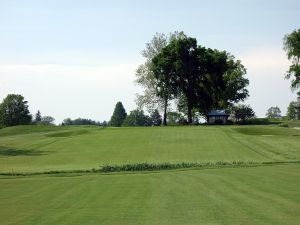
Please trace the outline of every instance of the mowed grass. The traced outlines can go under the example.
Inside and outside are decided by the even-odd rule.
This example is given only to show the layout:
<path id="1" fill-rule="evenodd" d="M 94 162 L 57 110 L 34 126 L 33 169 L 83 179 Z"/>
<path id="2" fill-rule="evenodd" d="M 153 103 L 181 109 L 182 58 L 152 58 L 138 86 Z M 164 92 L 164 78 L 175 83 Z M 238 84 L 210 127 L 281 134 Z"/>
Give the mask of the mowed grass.
<path id="1" fill-rule="evenodd" d="M 274 225 L 291 224 L 300 224 L 300 164 L 284 165 L 244 168 L 233 168 L 175 171 L 166 171 L 158 173 L 137 174 L 89 175 L 70 177 L 40 176 L 13 179 L 6 177 L 0 178 L 0 212 L 1 224 L 22 225 L 51 225 L 58 224 L 62 225 L 77 224 L 92 225 L 96 224 L 115 225 L 136 225 L 145 224 L 149 225 L 220 224 L 232 225 L 237 224 L 270 224 Z"/>
<path id="2" fill-rule="evenodd" d="M 0 224 L 7 225 L 57 225 L 101 224 L 106 225 L 146 225 L 247 224 L 293 224 L 300 224 L 300 163 L 288 163 L 280 165 L 273 164 L 250 167 L 195 169 L 172 170 L 126 173 L 65 173 L 48 175 L 16 176 L 0 176 Z M 280 162 L 300 161 L 300 130 L 275 126 L 217 126 L 126 128 L 74 127 L 22 126 L 0 130 L 0 173 L 25 172 L 45 172 L 53 170 L 74 170 L 98 168 L 102 165 L 121 165 L 133 163 L 163 163 L 236 161 L 243 162 Z"/>
<path id="3" fill-rule="evenodd" d="M 275 126 L 208 126 L 186 127 L 169 127 L 127 128 L 76 127 L 58 127 L 22 126 L 0 130 L 0 172 L 41 172 L 53 170 L 70 170 L 98 168 L 103 165 L 118 165 L 143 162 L 156 163 L 204 162 L 225 161 L 273 161 L 300 160 L 300 130 Z"/>

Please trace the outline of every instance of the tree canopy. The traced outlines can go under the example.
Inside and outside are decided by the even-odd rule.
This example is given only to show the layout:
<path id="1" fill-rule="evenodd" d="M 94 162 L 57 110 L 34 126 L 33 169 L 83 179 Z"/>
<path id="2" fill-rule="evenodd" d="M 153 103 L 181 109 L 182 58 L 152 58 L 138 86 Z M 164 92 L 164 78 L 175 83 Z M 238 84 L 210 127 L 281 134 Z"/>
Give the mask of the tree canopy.
<path id="1" fill-rule="evenodd" d="M 249 105 L 240 104 L 233 107 L 232 108 L 232 113 L 234 116 L 237 122 L 243 122 L 248 119 L 253 118 L 255 116 L 255 112 L 253 110 Z"/>
<path id="2" fill-rule="evenodd" d="M 285 35 L 283 41 L 284 45 L 284 49 L 286 52 L 288 59 L 291 60 L 292 64 L 286 74 L 286 78 L 288 79 L 292 79 L 291 82 L 291 87 L 294 91 L 300 87 L 300 28 L 295 30 L 292 33 Z M 300 96 L 300 90 L 297 95 Z"/>
<path id="3" fill-rule="evenodd" d="M 39 109 L 35 115 L 34 123 L 38 124 L 39 123 L 42 121 L 41 111 L 40 113 Z"/>
<path id="4" fill-rule="evenodd" d="M 298 113 L 297 109 L 300 109 L 300 99 L 297 100 L 299 101 L 294 101 L 290 102 L 287 109 L 287 113 L 286 115 L 288 120 L 300 119 L 300 115 L 298 115 Z"/>
<path id="5" fill-rule="evenodd" d="M 277 106 L 273 107 L 271 107 L 267 110 L 266 117 L 270 119 L 277 119 L 281 118 L 281 111 L 279 107 Z"/>
<path id="6" fill-rule="evenodd" d="M 143 110 L 136 109 L 136 110 L 131 111 L 129 115 L 128 115 L 124 121 L 123 126 L 150 126 L 152 125 L 151 118 L 148 116 L 144 114 Z"/>
<path id="7" fill-rule="evenodd" d="M 148 112 L 152 113 L 156 109 L 163 112 L 163 124 L 166 125 L 166 118 L 167 110 L 169 106 L 169 102 L 172 98 L 171 94 L 164 92 L 164 94 L 157 94 L 157 89 L 159 80 L 156 79 L 152 70 L 152 59 L 171 41 L 178 38 L 185 36 L 183 32 L 173 32 L 168 35 L 161 33 L 156 33 L 150 42 L 146 43 L 146 47 L 142 52 L 142 56 L 146 59 L 145 63 L 141 64 L 136 71 L 136 83 L 141 86 L 144 90 L 142 94 L 137 94 L 136 102 L 139 108 L 147 107 Z"/>
<path id="8" fill-rule="evenodd" d="M 152 65 L 151 69 L 157 82 L 156 94 L 163 98 L 167 96 L 173 98 L 178 98 L 182 108 L 186 108 L 186 113 L 188 120 L 188 124 L 192 123 L 193 110 L 196 109 L 204 115 L 214 108 L 224 108 L 243 100 L 248 97 L 248 91 L 245 87 L 249 84 L 249 80 L 244 77 L 246 70 L 239 60 L 235 60 L 234 56 L 226 52 L 203 47 L 197 44 L 197 39 L 183 35 L 178 38 L 174 39 L 152 58 Z"/>
<path id="9" fill-rule="evenodd" d="M 32 120 L 32 116 L 30 114 L 28 107 L 28 102 L 23 99 L 25 98 L 21 95 L 11 94 L 9 94 L 3 101 L 0 105 L 0 124 L 3 126 L 8 126 L 23 125 L 30 124 Z"/>
<path id="10" fill-rule="evenodd" d="M 39 123 L 46 125 L 53 125 L 55 120 L 52 116 L 44 116 L 41 118 L 41 122 Z"/>

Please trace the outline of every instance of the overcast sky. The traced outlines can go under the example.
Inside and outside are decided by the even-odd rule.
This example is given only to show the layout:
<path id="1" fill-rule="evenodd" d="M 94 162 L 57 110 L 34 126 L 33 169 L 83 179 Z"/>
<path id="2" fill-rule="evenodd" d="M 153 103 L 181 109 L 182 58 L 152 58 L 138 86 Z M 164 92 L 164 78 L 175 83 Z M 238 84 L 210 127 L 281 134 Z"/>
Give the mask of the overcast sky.
<path id="1" fill-rule="evenodd" d="M 0 0 L 0 99 L 11 93 L 23 95 L 29 103 L 31 113 L 35 114 L 38 109 L 45 115 L 53 116 L 58 124 L 65 118 L 89 118 L 100 121 L 109 120 L 117 101 L 122 101 L 127 111 L 133 110 L 136 106 L 134 101 L 136 93 L 142 90 L 134 84 L 135 74 L 138 65 L 144 62 L 140 52 L 156 32 L 168 33 L 175 31 L 184 31 L 187 35 L 197 38 L 200 45 L 230 52 L 245 65 L 250 83 L 249 88 L 250 96 L 246 103 L 252 106 L 258 117 L 263 117 L 270 106 L 279 106 L 284 114 L 289 102 L 296 98 L 296 94 L 290 91 L 290 81 L 284 80 L 284 75 L 289 65 L 282 47 L 282 40 L 285 34 L 290 33 L 300 26 L 300 0 L 286 0 L 266 1 L 260 0 L 220 1 L 181 0 L 113 0 L 107 1 L 77 0 L 54 0 L 48 1 L 18 0 Z"/>

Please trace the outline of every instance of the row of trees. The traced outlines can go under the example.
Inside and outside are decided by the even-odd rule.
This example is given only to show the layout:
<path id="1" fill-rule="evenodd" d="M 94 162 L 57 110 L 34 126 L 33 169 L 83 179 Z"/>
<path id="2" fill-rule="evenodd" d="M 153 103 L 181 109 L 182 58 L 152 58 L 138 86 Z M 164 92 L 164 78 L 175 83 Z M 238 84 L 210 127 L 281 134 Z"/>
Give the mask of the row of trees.
<path id="1" fill-rule="evenodd" d="M 90 119 L 78 118 L 73 120 L 69 118 L 65 118 L 67 119 L 64 119 L 61 125 L 63 126 L 66 125 L 90 125 L 103 126 L 107 126 L 107 122 L 105 121 L 102 122 L 96 121 Z"/>
<path id="2" fill-rule="evenodd" d="M 145 115 L 144 111 L 139 109 L 133 110 L 127 115 L 126 111 L 122 103 L 118 102 L 115 107 L 113 114 L 110 121 L 108 125 L 116 127 L 125 126 L 160 126 L 162 123 L 162 118 L 158 110 L 154 110 L 149 116 Z M 232 115 L 231 119 L 238 123 L 243 122 L 248 119 L 255 117 L 255 114 L 252 108 L 248 105 L 236 105 L 229 109 L 228 113 Z M 177 111 L 168 111 L 166 117 L 169 125 L 188 125 L 188 120 L 184 114 Z M 199 124 L 201 119 L 203 115 L 194 113 L 194 119 L 193 124 Z"/>
<path id="3" fill-rule="evenodd" d="M 118 102 L 115 107 L 111 120 L 107 125 L 116 127 L 125 126 L 160 126 L 162 123 L 162 118 L 158 111 L 159 110 L 154 110 L 149 116 L 145 115 L 144 111 L 139 109 L 132 110 L 128 116 L 122 103 Z M 230 113 L 230 123 L 247 123 L 247 120 L 255 118 L 255 113 L 250 105 L 238 104 L 231 107 L 226 110 L 229 115 Z M 300 107 L 300 101 L 294 101 L 289 104 L 286 116 L 282 116 L 280 108 L 277 106 L 271 107 L 267 110 L 266 115 L 266 119 L 277 120 L 282 119 L 287 120 L 291 120 L 296 118 L 297 111 L 295 111 L 295 104 L 298 104 Z M 167 121 L 169 125 L 184 125 L 188 124 L 186 117 L 183 113 L 176 111 L 167 111 Z M 200 119 L 204 117 L 200 114 L 195 113 L 193 123 L 195 124 L 199 124 Z M 255 120 L 249 122 L 255 123 Z M 257 120 L 258 124 L 261 121 Z"/>
<path id="4" fill-rule="evenodd" d="M 131 111 L 129 115 L 127 115 L 126 111 L 122 103 L 118 102 L 115 107 L 113 114 L 109 123 L 110 126 L 118 127 L 123 126 L 160 126 L 162 122 L 162 119 L 158 111 L 159 110 L 154 110 L 151 114 L 150 116 L 144 114 L 144 111 L 138 109 Z"/>
<path id="5" fill-rule="evenodd" d="M 208 48 L 198 45 L 196 39 L 191 37 L 186 36 L 183 32 L 175 32 L 169 35 L 161 34 L 157 34 L 153 37 L 152 41 L 146 44 L 146 48 L 141 52 L 147 61 L 138 67 L 136 74 L 137 77 L 136 82 L 144 88 L 144 93 L 137 96 L 137 102 L 140 107 L 146 107 L 152 111 L 157 108 L 163 111 L 163 124 L 166 125 L 167 121 L 167 111 L 171 100 L 175 100 L 178 110 L 186 115 L 188 124 L 193 123 L 193 118 L 196 113 L 206 116 L 211 109 L 227 108 L 237 102 L 242 101 L 248 97 L 248 91 L 245 87 L 249 84 L 249 80 L 245 78 L 246 70 L 239 60 L 236 60 L 234 56 L 227 52 Z"/>

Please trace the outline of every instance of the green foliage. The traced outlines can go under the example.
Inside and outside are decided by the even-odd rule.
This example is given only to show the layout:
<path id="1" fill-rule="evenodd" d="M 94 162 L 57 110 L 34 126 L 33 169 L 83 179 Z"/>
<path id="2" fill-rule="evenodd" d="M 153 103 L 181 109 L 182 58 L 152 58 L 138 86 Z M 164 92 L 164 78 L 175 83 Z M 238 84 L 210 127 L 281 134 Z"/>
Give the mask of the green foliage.
<path id="1" fill-rule="evenodd" d="M 78 118 L 73 120 L 69 118 L 67 118 L 63 120 L 62 125 L 90 125 L 105 126 L 107 125 L 106 121 L 100 122 L 95 121 L 90 119 Z"/>
<path id="2" fill-rule="evenodd" d="M 156 110 L 155 109 L 151 115 L 150 114 L 151 124 L 154 126 L 160 126 L 162 123 L 162 118 L 157 109 Z"/>
<path id="3" fill-rule="evenodd" d="M 216 108 L 226 108 L 234 103 L 236 103 L 240 101 L 244 101 L 248 96 L 249 98 L 249 93 L 247 89 L 245 88 L 249 85 L 249 81 L 246 77 L 245 79 L 246 72 L 246 68 L 242 65 L 240 60 L 235 60 L 234 56 L 228 53 L 226 53 L 227 57 L 227 61 L 226 62 L 227 66 L 227 70 L 223 73 L 223 77 L 225 85 L 224 90 L 221 90 L 221 96 L 218 100 L 216 104 Z"/>
<path id="4" fill-rule="evenodd" d="M 148 116 L 144 114 L 143 110 L 139 110 L 137 109 L 132 111 L 131 111 L 129 115 L 126 118 L 123 123 L 123 126 L 150 126 L 152 125 L 151 118 Z"/>
<path id="5" fill-rule="evenodd" d="M 142 52 L 142 56 L 145 58 L 146 62 L 138 67 L 136 71 L 136 83 L 145 89 L 144 90 L 143 94 L 137 94 L 136 102 L 139 108 L 147 107 L 148 112 L 152 113 L 154 109 L 158 109 L 164 112 L 164 125 L 166 125 L 166 117 L 167 109 L 169 105 L 169 101 L 171 100 L 172 96 L 167 93 L 163 94 L 157 94 L 158 81 L 154 75 L 153 71 L 151 70 L 152 66 L 152 60 L 155 56 L 161 52 L 161 51 L 169 42 L 182 36 L 184 36 L 183 32 L 174 32 L 167 35 L 160 33 L 156 33 L 150 42 L 146 44 L 146 48 Z"/>
<path id="6" fill-rule="evenodd" d="M 291 85 L 292 89 L 298 89 L 300 86 L 300 29 L 296 29 L 290 34 L 285 35 L 283 42 L 284 42 L 284 50 L 286 51 L 288 59 L 292 61 L 292 64 L 287 72 L 286 77 L 288 79 L 292 78 Z"/>
<path id="7" fill-rule="evenodd" d="M 109 125 L 114 127 L 118 127 L 122 126 L 123 123 L 127 115 L 127 114 L 121 102 L 117 102 L 117 103 L 114 110 L 113 114 L 110 121 Z"/>
<path id="8" fill-rule="evenodd" d="M 266 117 L 270 119 L 280 119 L 281 117 L 281 111 L 279 107 L 277 106 L 273 107 L 271 107 L 267 110 Z"/>
<path id="9" fill-rule="evenodd" d="M 281 122 L 277 120 L 275 121 L 277 122 L 273 121 L 272 121 L 266 118 L 250 118 L 243 122 L 243 124 L 256 125 L 262 125 L 277 124 Z"/>
<path id="10" fill-rule="evenodd" d="M 224 108 L 235 103 L 243 100 L 249 96 L 248 91 L 245 87 L 249 84 L 249 80 L 244 77 L 246 70 L 239 60 L 235 60 L 234 56 L 224 51 L 215 50 L 199 46 L 196 39 L 184 35 L 179 38 L 173 40 L 157 54 L 152 58 L 152 71 L 157 81 L 157 96 L 172 96 L 172 98 L 178 98 L 181 109 L 185 109 L 189 124 L 193 123 L 193 110 L 197 109 L 200 112 L 205 116 L 212 108 Z"/>
<path id="11" fill-rule="evenodd" d="M 232 108 L 232 113 L 234 116 L 237 122 L 244 122 L 248 119 L 252 118 L 256 115 L 255 114 L 252 108 L 248 105 L 247 105 L 240 104 L 233 107 Z"/>
<path id="12" fill-rule="evenodd" d="M 32 117 L 28 109 L 28 102 L 24 100 L 24 97 L 20 95 L 10 94 L 3 100 L 3 101 L 0 105 L 0 124 L 5 127 L 12 126 L 28 124 L 30 124 L 32 120 Z"/>
<path id="13" fill-rule="evenodd" d="M 300 119 L 300 118 L 297 118 L 298 116 L 300 117 L 300 115 L 298 115 L 297 107 L 300 112 L 300 101 L 298 100 L 299 101 L 294 101 L 290 102 L 290 103 L 287 109 L 287 115 L 286 115 L 288 120 Z"/>
<path id="14" fill-rule="evenodd" d="M 110 172 L 124 172 L 145 171 L 167 170 L 176 169 L 198 168 L 216 168 L 234 166 L 247 166 L 256 165 L 256 166 L 265 164 L 264 162 L 244 161 L 216 161 L 214 162 L 199 162 L 195 163 L 191 162 L 171 163 L 166 162 L 157 164 L 158 163 L 137 163 L 133 164 L 117 165 L 105 165 L 101 167 L 100 171 L 105 173 Z M 269 164 L 278 164 L 283 162 L 272 162 Z"/>
<path id="15" fill-rule="evenodd" d="M 41 118 L 41 122 L 40 123 L 45 125 L 49 125 L 54 124 L 55 119 L 53 117 L 49 116 L 44 116 Z"/>
<path id="16" fill-rule="evenodd" d="M 42 120 L 41 111 L 40 113 L 39 109 L 35 115 L 34 123 L 39 124 Z"/>
<path id="17" fill-rule="evenodd" d="M 162 49 L 161 53 L 157 54 L 152 60 L 153 65 L 152 70 L 155 76 L 158 81 L 158 90 L 157 94 L 162 96 L 164 95 L 168 95 L 177 96 L 180 92 L 186 97 L 187 105 L 188 122 L 192 124 L 192 118 L 191 109 L 195 106 L 198 87 L 200 80 L 200 64 L 199 57 L 203 49 L 197 46 L 197 42 L 196 39 L 184 36 L 182 37 L 171 41 L 169 45 Z"/>
<path id="18" fill-rule="evenodd" d="M 167 115 L 168 124 L 171 125 L 179 125 L 181 122 L 185 120 L 184 116 L 180 113 L 176 112 L 168 112 Z"/>

